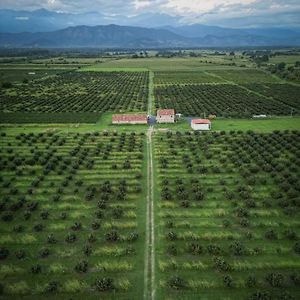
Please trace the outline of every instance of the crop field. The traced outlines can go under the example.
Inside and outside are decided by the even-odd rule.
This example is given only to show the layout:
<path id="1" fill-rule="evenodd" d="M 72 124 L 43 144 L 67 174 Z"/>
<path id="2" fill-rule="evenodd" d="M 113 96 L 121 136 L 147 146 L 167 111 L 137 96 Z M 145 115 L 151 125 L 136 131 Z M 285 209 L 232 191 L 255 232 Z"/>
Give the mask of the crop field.
<path id="1" fill-rule="evenodd" d="M 238 83 L 240 84 L 245 83 L 268 83 L 279 82 L 281 81 L 277 78 L 272 76 L 260 70 L 252 69 L 238 69 L 233 70 L 214 70 L 213 73 L 228 81 Z"/>
<path id="2" fill-rule="evenodd" d="M 271 97 L 279 102 L 283 103 L 289 106 L 292 108 L 294 113 L 299 114 L 300 112 L 300 86 L 298 85 L 284 84 L 260 84 L 252 83 L 244 86 L 251 90 L 252 90 L 261 94 L 268 97 Z"/>
<path id="3" fill-rule="evenodd" d="M 212 83 L 220 83 L 218 82 L 224 83 L 225 81 L 220 78 L 217 77 L 204 71 L 197 71 L 199 72 L 194 71 L 194 72 L 190 71 L 172 72 L 164 71 L 162 72 L 155 72 L 154 83 L 155 84 L 159 85 L 174 84 L 191 84 Z"/>
<path id="4" fill-rule="evenodd" d="M 83 300 L 101 299 L 136 300 L 300 300 L 300 176 L 300 86 L 270 74 L 262 67 L 257 69 L 255 61 L 241 51 L 225 55 L 214 50 L 186 50 L 179 53 L 167 52 L 139 52 L 132 58 L 134 52 L 74 58 L 64 54 L 60 57 L 42 56 L 31 60 L 24 58 L 24 63 L 0 63 L 0 299 L 11 300 Z M 151 115 L 149 124 L 112 124 L 112 114 L 132 112 Z M 170 108 L 184 115 L 172 124 L 157 123 L 153 120 L 158 108 Z M 191 131 L 190 117 L 207 117 L 213 113 L 211 132 Z M 268 118 L 254 118 L 253 114 L 266 114 Z"/>
<path id="5" fill-rule="evenodd" d="M 236 85 L 225 84 L 211 85 L 205 84 L 207 85 L 189 85 L 181 86 L 177 85 L 159 86 L 155 86 L 155 104 L 157 108 L 175 108 L 176 112 L 182 113 L 189 116 L 202 116 L 204 112 L 206 115 L 211 114 L 216 114 L 217 116 L 230 117 L 249 117 L 255 114 L 280 115 L 286 115 L 290 113 L 290 108 L 289 106 L 271 99 L 267 99 L 261 95 L 251 92 Z"/>
<path id="6" fill-rule="evenodd" d="M 58 69 L 34 69 L 30 68 L 26 69 L 14 69 L 16 68 L 8 69 L 1 69 L 0 67 L 0 83 L 9 81 L 10 82 L 17 82 L 25 80 L 29 80 L 28 81 L 42 78 L 43 77 L 59 74 L 65 72 L 69 71 L 68 70 Z"/>
<path id="7" fill-rule="evenodd" d="M 238 69 L 237 67 L 224 64 L 225 65 L 221 65 L 218 58 L 212 57 L 211 59 L 205 58 L 203 61 L 198 58 L 154 58 L 150 58 L 132 59 L 117 59 L 108 61 L 97 65 L 100 69 L 103 68 L 144 68 L 149 69 L 153 71 L 193 71 L 197 70 L 232 69 Z M 209 64 L 208 60 L 212 61 Z"/>
<path id="8" fill-rule="evenodd" d="M 64 74 L 21 85 L 8 89 L 2 89 L 0 92 L 0 111 L 3 113 L 13 113 L 18 112 L 27 113 L 44 113 L 48 114 L 63 113 L 102 113 L 108 111 L 146 111 L 147 106 L 148 88 L 148 72 L 70 72 Z"/>
<path id="9" fill-rule="evenodd" d="M 156 187 L 155 202 L 156 244 L 157 254 L 156 261 L 157 299 L 299 299 L 300 295 L 299 283 L 300 275 L 299 255 L 300 251 L 299 236 L 300 232 L 299 207 L 300 136 L 299 131 L 287 132 L 260 133 L 231 131 L 218 133 L 200 134 L 178 132 L 158 133 L 154 134 L 155 182 Z"/>
<path id="10" fill-rule="evenodd" d="M 104 132 L 87 133 L 83 134 L 75 133 L 62 134 L 44 131 L 37 133 L 1 134 L 1 173 L 0 254 L 1 264 L 0 269 L 1 293 L 5 292 L 5 299 L 48 299 L 53 296 L 57 299 L 95 299 L 95 295 L 103 299 L 141 299 L 143 282 L 144 224 L 145 166 L 143 162 L 145 135 L 131 132 L 121 134 Z"/>
<path id="11" fill-rule="evenodd" d="M 250 117 L 254 114 L 279 115 L 289 115 L 292 107 L 294 114 L 299 114 L 300 92 L 300 86 L 280 83 L 279 79 L 260 70 L 243 68 L 245 69 L 230 69 L 187 71 L 155 71 L 154 83 L 155 93 L 155 108 L 174 108 L 178 112 L 190 116 L 201 116 L 211 114 L 215 114 L 220 117 Z"/>

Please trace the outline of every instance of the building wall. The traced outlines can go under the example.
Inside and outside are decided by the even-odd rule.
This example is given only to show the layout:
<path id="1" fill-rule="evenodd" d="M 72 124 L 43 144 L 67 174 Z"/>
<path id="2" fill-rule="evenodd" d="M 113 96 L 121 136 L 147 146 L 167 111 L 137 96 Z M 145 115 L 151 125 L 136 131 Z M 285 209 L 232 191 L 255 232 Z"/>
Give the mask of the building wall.
<path id="1" fill-rule="evenodd" d="M 147 124 L 147 121 L 113 121 L 112 124 Z"/>
<path id="2" fill-rule="evenodd" d="M 163 115 L 156 118 L 157 123 L 173 123 L 175 122 L 175 118 L 174 115 Z"/>
<path id="3" fill-rule="evenodd" d="M 197 130 L 210 130 L 210 124 L 193 124 L 191 125 L 192 129 Z"/>

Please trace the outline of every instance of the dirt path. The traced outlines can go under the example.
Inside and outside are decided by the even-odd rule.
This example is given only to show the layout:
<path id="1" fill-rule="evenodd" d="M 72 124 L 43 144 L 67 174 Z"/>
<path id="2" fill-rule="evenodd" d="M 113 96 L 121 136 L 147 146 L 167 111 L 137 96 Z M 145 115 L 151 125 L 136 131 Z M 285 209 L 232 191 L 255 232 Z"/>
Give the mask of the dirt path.
<path id="1" fill-rule="evenodd" d="M 155 262 L 154 239 L 154 215 L 153 192 L 154 185 L 153 172 L 153 165 L 152 134 L 154 130 L 153 126 L 151 124 L 147 131 L 147 202 L 146 225 L 145 252 L 144 275 L 144 300 L 155 300 Z M 154 73 L 151 71 L 149 71 L 149 83 L 148 106 L 147 111 L 149 116 L 152 114 L 154 99 Z"/>
<path id="2" fill-rule="evenodd" d="M 153 192 L 153 184 L 154 180 L 153 177 L 153 173 L 152 140 L 153 126 L 149 126 L 147 133 L 147 205 L 146 232 L 145 255 L 145 259 L 144 282 L 144 300 L 155 300 L 155 250 L 154 246 L 155 242 L 154 231 L 154 215 Z"/>
<path id="3" fill-rule="evenodd" d="M 148 103 L 148 112 L 147 110 L 148 115 L 150 115 L 152 114 L 152 110 L 154 102 L 154 73 L 151 71 L 149 71 L 149 86 Z"/>

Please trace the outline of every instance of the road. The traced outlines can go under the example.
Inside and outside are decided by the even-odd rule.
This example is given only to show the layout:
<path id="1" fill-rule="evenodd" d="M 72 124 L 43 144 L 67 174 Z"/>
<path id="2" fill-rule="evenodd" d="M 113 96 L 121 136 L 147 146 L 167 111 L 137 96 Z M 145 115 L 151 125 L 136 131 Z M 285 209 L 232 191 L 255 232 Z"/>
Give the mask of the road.
<path id="1" fill-rule="evenodd" d="M 152 139 L 152 135 L 154 130 L 153 125 L 150 125 L 147 131 L 147 202 L 146 225 L 145 255 L 144 284 L 144 300 L 155 300 L 155 247 L 154 224 L 154 214 L 153 191 L 154 186 L 153 167 L 153 158 Z M 153 91 L 153 80 L 154 74 L 150 70 L 149 79 L 149 86 L 148 109 L 148 115 L 152 115 Z"/>

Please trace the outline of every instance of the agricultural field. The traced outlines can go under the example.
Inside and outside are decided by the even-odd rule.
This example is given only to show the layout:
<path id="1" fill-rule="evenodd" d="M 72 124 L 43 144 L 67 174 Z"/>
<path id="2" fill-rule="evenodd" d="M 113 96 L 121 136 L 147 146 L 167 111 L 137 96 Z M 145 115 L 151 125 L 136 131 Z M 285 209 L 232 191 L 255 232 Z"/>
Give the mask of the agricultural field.
<path id="1" fill-rule="evenodd" d="M 299 156 L 300 138 L 299 131 L 285 132 L 261 133 L 232 131 L 225 133 L 194 134 L 189 132 L 154 133 L 155 200 L 156 248 L 156 273 L 157 299 L 300 299 L 299 281 L 300 277 L 299 246 L 300 223 L 299 218 L 299 177 L 300 165 Z"/>
<path id="2" fill-rule="evenodd" d="M 155 88 L 155 101 L 156 108 L 175 108 L 176 112 L 184 114 L 188 116 L 203 116 L 203 114 L 214 114 L 220 117 L 250 117 L 254 114 L 281 115 L 286 115 L 290 113 L 290 107 L 285 104 L 276 101 L 272 99 L 267 99 L 259 94 L 247 91 L 248 90 L 236 85 L 225 84 L 211 85 L 205 84 L 207 85 L 189 85 L 181 86 L 177 85 L 157 86 Z"/>
<path id="3" fill-rule="evenodd" d="M 189 84 L 213 83 L 225 83 L 226 81 L 219 78 L 213 74 L 208 73 L 204 71 L 196 71 L 192 72 L 190 71 L 174 72 L 170 72 L 164 71 L 162 72 L 155 72 L 154 83 L 154 84 L 159 85 L 163 85 L 178 84 L 182 85 Z"/>
<path id="4" fill-rule="evenodd" d="M 199 57 L 154 57 L 155 51 L 146 58 L 126 58 L 112 54 L 111 58 L 41 58 L 33 60 L 31 64 L 1 64 L 0 79 L 11 85 L 0 85 L 0 299 L 43 299 L 198 300 L 295 300 L 300 298 L 300 220 L 299 216 L 300 168 L 300 94 L 299 85 L 290 83 L 251 66 L 253 62 L 239 51 L 236 56 L 218 55 L 213 51 L 194 51 Z M 146 113 L 155 117 L 157 108 L 173 108 L 184 115 L 174 124 L 112 124 L 112 113 Z M 207 117 L 214 113 L 211 132 L 191 132 L 190 117 Z M 27 83 L 26 76 L 32 70 L 37 71 L 35 78 Z M 267 114 L 268 118 L 253 118 L 253 114 Z"/>
<path id="5" fill-rule="evenodd" d="M 206 57 L 204 60 L 200 58 L 181 57 L 173 58 L 157 58 L 151 57 L 149 58 L 129 59 L 131 58 L 118 59 L 107 61 L 100 64 L 96 65 L 99 69 L 104 68 L 145 68 L 154 71 L 188 71 L 203 70 L 226 69 L 238 69 L 240 68 L 227 64 L 229 63 L 220 64 L 218 60 L 215 60 L 214 56 L 209 63 Z"/>
<path id="6" fill-rule="evenodd" d="M 175 72 L 159 71 L 154 71 L 155 105 L 156 108 L 174 108 L 178 112 L 188 116 L 204 116 L 210 114 L 215 114 L 219 117 L 250 117 L 254 114 L 262 114 L 278 116 L 283 115 L 289 115 L 292 109 L 294 114 L 299 115 L 300 97 L 300 86 L 281 82 L 281 80 L 276 77 L 259 70 L 243 68 L 239 69 L 224 69 L 189 71 L 179 71 Z"/>
<path id="7" fill-rule="evenodd" d="M 253 83 L 253 82 L 258 84 L 261 83 L 267 83 L 280 82 L 280 79 L 277 78 L 263 71 L 255 69 L 233 69 L 231 70 L 214 70 L 213 73 L 227 81 L 236 83 L 240 84 L 247 83 Z"/>
<path id="8" fill-rule="evenodd" d="M 97 132 L 91 133 L 60 133 L 53 131 L 42 131 L 34 133 L 24 133 L 20 132 L 13 134 L 1 133 L 1 165 L 0 178 L 1 182 L 0 219 L 0 273 L 1 291 L 7 299 L 95 299 L 95 296 L 108 299 L 142 299 L 143 285 L 144 252 L 145 176 L 145 163 L 143 159 L 145 151 L 145 136 L 134 132 L 120 133 Z"/>
<path id="9" fill-rule="evenodd" d="M 3 113 L 41 113 L 46 114 L 69 113 L 101 113 L 109 111 L 119 112 L 124 111 L 146 111 L 147 107 L 148 87 L 149 80 L 148 72 L 69 72 L 64 74 L 55 76 L 6 89 L 0 90 L 0 111 Z"/>
<path id="10" fill-rule="evenodd" d="M 1 69 L 0 67 L 0 84 L 4 82 L 12 82 L 12 83 L 16 82 L 29 81 L 39 79 L 48 76 L 56 75 L 64 72 L 68 72 L 68 70 L 60 69 L 45 69 L 47 68 L 41 69 L 30 69 L 32 68 L 24 69 L 14 69 L 16 68 L 8 69 Z"/>
<path id="11" fill-rule="evenodd" d="M 298 85 L 284 84 L 261 84 L 251 83 L 253 84 L 249 84 L 245 85 L 245 87 L 264 96 L 272 98 L 277 101 L 283 103 L 287 105 L 291 108 L 293 109 L 293 113 L 298 114 L 300 113 L 300 86 Z"/>

